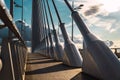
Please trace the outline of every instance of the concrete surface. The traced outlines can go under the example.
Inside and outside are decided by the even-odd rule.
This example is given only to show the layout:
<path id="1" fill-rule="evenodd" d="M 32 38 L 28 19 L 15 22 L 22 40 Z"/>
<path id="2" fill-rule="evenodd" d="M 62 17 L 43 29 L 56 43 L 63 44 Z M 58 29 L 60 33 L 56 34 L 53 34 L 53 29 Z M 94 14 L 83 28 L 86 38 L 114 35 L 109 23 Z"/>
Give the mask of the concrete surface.
<path id="1" fill-rule="evenodd" d="M 96 79 L 83 73 L 82 74 L 82 70 L 81 68 L 77 68 L 71 67 L 65 65 L 61 62 L 57 62 L 52 59 L 50 59 L 46 57 L 44 57 L 39 54 L 29 54 L 28 57 L 27 67 L 26 74 L 26 79 L 24 80 L 99 80 L 97 79 Z"/>

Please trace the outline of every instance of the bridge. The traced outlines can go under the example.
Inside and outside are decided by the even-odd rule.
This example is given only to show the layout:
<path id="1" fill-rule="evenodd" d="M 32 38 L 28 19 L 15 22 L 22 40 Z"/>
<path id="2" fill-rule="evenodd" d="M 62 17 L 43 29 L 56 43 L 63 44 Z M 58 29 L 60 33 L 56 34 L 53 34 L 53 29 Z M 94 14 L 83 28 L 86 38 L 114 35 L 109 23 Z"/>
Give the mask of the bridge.
<path id="1" fill-rule="evenodd" d="M 4 0 L 0 0 L 0 19 L 3 23 L 4 24 L 0 25 L 0 29 L 7 27 L 8 27 L 9 31 L 9 36 L 5 38 L 2 38 L 1 50 L 0 55 L 0 80 L 120 80 L 120 62 L 118 57 L 111 50 L 105 43 L 97 38 L 88 28 L 85 24 L 78 12 L 73 9 L 70 4 L 67 0 L 63 0 L 66 4 L 71 13 L 71 15 L 76 24 L 84 39 L 83 44 L 83 49 L 79 51 L 78 49 L 68 35 L 67 30 L 66 32 L 65 24 L 62 20 L 57 6 L 55 2 L 55 0 L 51 0 L 53 7 L 54 8 L 51 8 L 50 4 L 48 0 L 32 0 L 32 36 L 32 51 L 28 53 L 28 48 L 25 43 L 25 41 L 23 37 L 23 34 L 20 34 L 20 32 L 14 22 L 13 17 L 12 10 L 13 12 L 13 5 L 11 7 L 10 12 L 8 10 L 5 4 Z M 57 18 L 59 22 L 59 26 L 63 36 L 64 42 L 64 46 L 61 45 L 58 35 L 55 28 L 55 21 L 52 16 L 56 16 Z M 55 15 L 52 14 L 52 9 L 56 10 L 55 11 Z M 115 53 L 117 54 L 116 49 L 117 48 L 112 48 L 115 49 Z M 51 30 L 50 26 L 52 25 L 52 30 Z M 14 0 L 10 0 L 12 1 L 12 5 Z"/>

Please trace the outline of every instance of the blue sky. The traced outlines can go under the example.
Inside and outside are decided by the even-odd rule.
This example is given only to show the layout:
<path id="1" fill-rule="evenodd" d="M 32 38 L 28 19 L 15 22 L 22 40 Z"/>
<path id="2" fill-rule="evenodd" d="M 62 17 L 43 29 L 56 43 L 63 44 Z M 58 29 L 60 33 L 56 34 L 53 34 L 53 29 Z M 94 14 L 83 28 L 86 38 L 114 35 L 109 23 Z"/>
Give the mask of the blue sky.
<path id="1" fill-rule="evenodd" d="M 91 32 L 92 32 L 98 37 L 105 41 L 106 40 L 111 40 L 115 42 L 115 43 L 117 42 L 118 43 L 114 45 L 116 45 L 120 44 L 120 13 L 120 1 L 118 0 L 113 0 L 115 1 L 109 0 L 73 0 L 74 2 L 74 6 L 76 7 L 80 5 L 81 3 L 85 5 L 83 7 L 81 10 L 77 10 L 79 11 L 80 15 L 89 28 Z M 56 3 L 61 16 L 62 20 L 66 25 L 67 32 L 70 34 L 71 30 L 71 19 L 70 15 L 71 15 L 69 10 L 65 4 L 63 0 L 55 0 Z M 32 4 L 32 0 L 24 0 L 24 17 L 25 21 L 29 24 L 31 24 L 31 12 L 32 8 L 31 6 Z M 21 17 L 21 9 L 19 8 L 13 8 L 15 9 L 14 14 L 14 20 L 20 19 Z M 78 29 L 76 25 L 74 25 L 74 34 L 76 38 L 82 39 L 82 37 L 79 30 Z M 52 4 L 52 11 L 56 27 L 56 30 L 58 27 L 58 23 Z M 21 0 L 15 0 L 15 2 L 21 5 Z M 9 9 L 9 1 L 11 0 L 5 0 L 7 4 L 7 5 Z M 51 0 L 48 0 L 50 4 L 51 4 Z M 70 4 L 72 0 L 69 0 Z"/>
<path id="2" fill-rule="evenodd" d="M 31 24 L 31 16 L 32 4 L 32 0 L 24 0 L 24 20 L 29 24 Z M 22 9 L 20 8 L 14 7 L 14 20 L 22 19 L 21 18 L 21 13 Z M 5 0 L 7 7 L 9 8 L 10 7 L 9 3 L 10 5 L 10 0 Z M 17 4 L 21 5 L 22 4 L 22 0 L 14 0 Z"/>

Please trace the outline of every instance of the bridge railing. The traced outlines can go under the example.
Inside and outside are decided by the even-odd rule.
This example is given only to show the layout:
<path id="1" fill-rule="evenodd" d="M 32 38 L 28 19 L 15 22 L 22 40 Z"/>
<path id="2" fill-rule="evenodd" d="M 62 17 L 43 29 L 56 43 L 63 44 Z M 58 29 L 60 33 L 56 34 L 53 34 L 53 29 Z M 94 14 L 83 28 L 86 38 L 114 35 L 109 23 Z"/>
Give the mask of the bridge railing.
<path id="1" fill-rule="evenodd" d="M 8 27 L 8 28 L 11 32 L 12 35 L 10 37 L 2 38 L 1 48 L 0 57 L 0 80 L 23 80 L 24 78 L 25 69 L 25 65 L 27 57 L 27 48 L 24 42 L 24 41 L 21 36 L 20 33 L 15 24 L 13 21 L 13 19 L 10 14 L 3 0 L 0 0 L 0 18 L 3 23 L 3 24 L 0 29 L 5 28 L 3 27 Z"/>

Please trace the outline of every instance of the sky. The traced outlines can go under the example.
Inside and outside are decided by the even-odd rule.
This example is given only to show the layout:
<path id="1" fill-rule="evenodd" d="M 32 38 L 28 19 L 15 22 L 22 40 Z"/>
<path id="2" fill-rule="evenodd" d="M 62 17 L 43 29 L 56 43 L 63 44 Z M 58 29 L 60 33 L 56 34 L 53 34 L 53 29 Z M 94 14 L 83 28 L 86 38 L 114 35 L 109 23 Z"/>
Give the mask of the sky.
<path id="1" fill-rule="evenodd" d="M 24 19 L 27 23 L 31 25 L 31 18 L 32 4 L 32 0 L 23 0 L 24 2 Z M 20 20 L 21 18 L 22 9 L 17 7 L 14 7 L 14 20 L 17 21 L 15 20 Z M 7 8 L 8 7 L 9 10 L 10 6 L 10 0 L 4 0 L 6 3 Z M 14 0 L 17 4 L 22 5 L 22 0 Z"/>
<path id="2" fill-rule="evenodd" d="M 97 36 L 99 38 L 104 41 L 109 40 L 114 42 L 114 46 L 118 46 L 120 47 L 120 15 L 120 0 L 88 0 L 67 0 L 71 3 L 70 4 L 74 1 L 74 7 L 76 7 L 81 4 L 85 5 L 79 10 L 77 10 L 91 32 Z M 71 17 L 71 13 L 67 6 L 65 5 L 64 0 L 55 0 L 55 4 L 56 3 L 62 20 L 65 24 L 68 34 L 71 35 L 71 23 L 72 19 Z M 32 0 L 24 0 L 24 19 L 30 26 L 31 24 L 31 18 L 32 4 Z M 14 20 L 17 20 L 21 18 L 21 8 L 16 8 L 15 6 L 14 11 Z M 52 5 L 51 0 L 48 0 L 50 4 L 52 12 L 55 25 L 57 30 L 58 30 L 58 21 Z M 75 37 L 80 39 L 81 40 L 83 39 L 81 34 L 79 30 L 75 24 L 74 22 L 74 35 Z M 15 2 L 21 5 L 21 1 L 23 0 L 15 0 Z M 9 8 L 9 1 L 11 0 L 5 0 L 6 3 L 8 8 Z"/>

